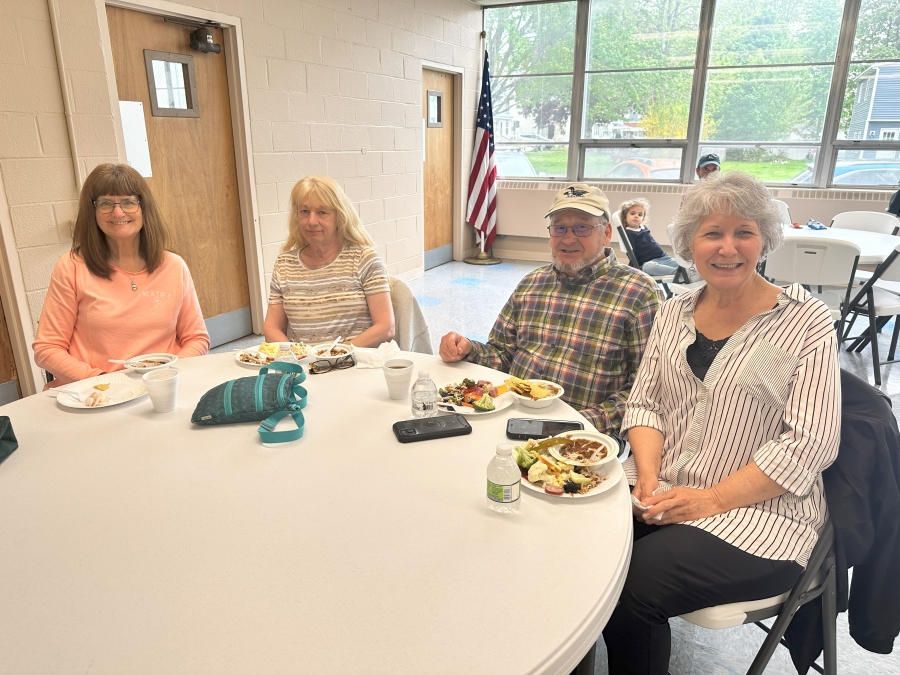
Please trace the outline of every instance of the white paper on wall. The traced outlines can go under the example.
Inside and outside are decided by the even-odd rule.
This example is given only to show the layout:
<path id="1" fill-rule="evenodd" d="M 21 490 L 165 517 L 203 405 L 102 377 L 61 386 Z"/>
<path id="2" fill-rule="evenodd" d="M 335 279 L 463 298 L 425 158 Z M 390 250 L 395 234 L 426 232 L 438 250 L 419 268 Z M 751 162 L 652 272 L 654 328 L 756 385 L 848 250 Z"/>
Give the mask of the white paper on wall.
<path id="1" fill-rule="evenodd" d="M 127 163 L 144 177 L 152 177 L 151 163 L 142 102 L 138 101 L 119 101 L 125 144 Z"/>

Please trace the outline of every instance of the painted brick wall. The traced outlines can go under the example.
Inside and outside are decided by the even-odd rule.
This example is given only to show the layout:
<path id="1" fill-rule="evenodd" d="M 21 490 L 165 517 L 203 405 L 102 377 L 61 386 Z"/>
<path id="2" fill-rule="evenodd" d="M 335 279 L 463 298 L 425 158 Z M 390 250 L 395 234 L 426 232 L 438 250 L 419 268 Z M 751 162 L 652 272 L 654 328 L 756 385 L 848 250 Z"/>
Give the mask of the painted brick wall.
<path id="1" fill-rule="evenodd" d="M 391 274 L 409 279 L 423 273 L 423 220 L 421 150 L 421 60 L 466 68 L 463 101 L 464 139 L 471 137 L 480 65 L 481 9 L 467 0 L 194 0 L 182 4 L 241 17 L 263 256 L 267 276 L 286 236 L 289 192 L 295 181 L 307 174 L 322 173 L 337 179 L 353 200 Z M 53 263 L 71 245 L 71 227 L 76 207 L 76 178 L 65 119 L 47 0 L 3 0 L 0 4 L 0 165 L 32 319 L 37 322 Z M 74 136 L 82 177 L 100 162 L 117 160 L 117 148 L 99 26 L 106 16 L 95 0 L 60 0 L 58 21 L 66 83 L 72 102 Z M 471 143 L 464 140 L 464 167 L 470 165 Z"/>

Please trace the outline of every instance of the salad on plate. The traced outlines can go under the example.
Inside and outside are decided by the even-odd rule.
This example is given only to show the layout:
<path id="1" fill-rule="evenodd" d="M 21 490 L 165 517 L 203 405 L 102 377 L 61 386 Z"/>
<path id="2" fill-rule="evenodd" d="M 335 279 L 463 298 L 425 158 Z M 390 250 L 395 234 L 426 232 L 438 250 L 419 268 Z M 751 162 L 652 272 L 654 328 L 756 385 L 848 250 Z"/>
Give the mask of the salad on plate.
<path id="1" fill-rule="evenodd" d="M 497 408 L 494 399 L 508 392 L 509 388 L 504 384 L 495 387 L 490 381 L 484 380 L 476 381 L 465 377 L 461 382 L 447 384 L 439 389 L 440 403 L 468 408 L 477 413 L 493 412 Z"/>
<path id="2" fill-rule="evenodd" d="M 545 493 L 556 496 L 567 496 L 586 495 L 607 479 L 602 473 L 596 472 L 586 466 L 576 466 L 555 458 L 550 453 L 551 448 L 573 445 L 574 440 L 560 437 L 553 437 L 541 440 L 530 439 L 522 445 L 515 447 L 514 452 L 515 459 L 521 471 L 523 480 L 536 487 L 542 487 Z"/>

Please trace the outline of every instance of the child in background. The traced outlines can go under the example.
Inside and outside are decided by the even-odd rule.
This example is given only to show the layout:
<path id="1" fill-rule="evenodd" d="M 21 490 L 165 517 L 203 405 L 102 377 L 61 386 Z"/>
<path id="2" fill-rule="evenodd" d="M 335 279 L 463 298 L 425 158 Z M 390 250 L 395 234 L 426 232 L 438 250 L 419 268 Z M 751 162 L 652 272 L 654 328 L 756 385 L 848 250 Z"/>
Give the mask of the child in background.
<path id="1" fill-rule="evenodd" d="M 640 198 L 625 201 L 620 206 L 620 218 L 642 271 L 652 276 L 664 276 L 674 274 L 679 265 L 673 258 L 666 254 L 653 237 L 649 229 L 644 226 L 648 219 L 650 205 L 647 200 Z"/>

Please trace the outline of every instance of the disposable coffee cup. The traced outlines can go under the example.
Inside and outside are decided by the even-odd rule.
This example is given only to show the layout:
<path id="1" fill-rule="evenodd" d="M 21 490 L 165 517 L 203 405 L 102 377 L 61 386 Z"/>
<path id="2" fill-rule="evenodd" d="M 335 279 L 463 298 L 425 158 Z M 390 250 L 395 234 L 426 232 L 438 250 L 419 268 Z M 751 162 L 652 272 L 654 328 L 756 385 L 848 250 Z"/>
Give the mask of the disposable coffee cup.
<path id="1" fill-rule="evenodd" d="M 156 412 L 161 413 L 174 411 L 177 403 L 177 394 L 179 375 L 179 370 L 175 368 L 167 368 L 148 372 L 142 376 L 151 401 Z"/>
<path id="2" fill-rule="evenodd" d="M 409 395 L 413 373 L 413 361 L 406 359 L 393 359 L 386 361 L 383 365 L 383 370 L 390 398 L 397 400 L 405 400 Z"/>

